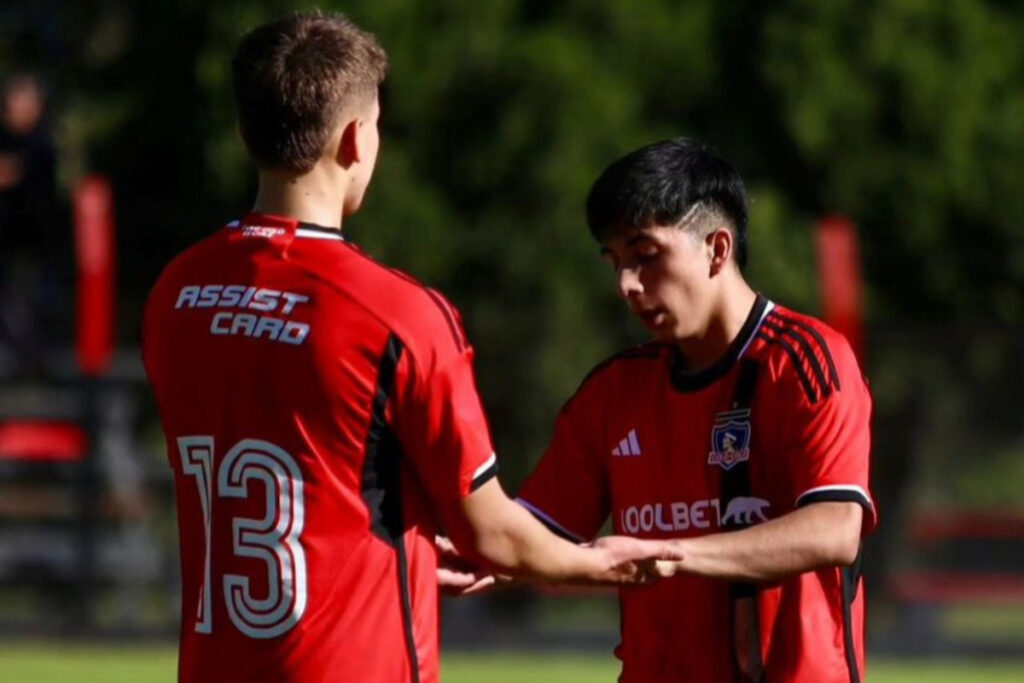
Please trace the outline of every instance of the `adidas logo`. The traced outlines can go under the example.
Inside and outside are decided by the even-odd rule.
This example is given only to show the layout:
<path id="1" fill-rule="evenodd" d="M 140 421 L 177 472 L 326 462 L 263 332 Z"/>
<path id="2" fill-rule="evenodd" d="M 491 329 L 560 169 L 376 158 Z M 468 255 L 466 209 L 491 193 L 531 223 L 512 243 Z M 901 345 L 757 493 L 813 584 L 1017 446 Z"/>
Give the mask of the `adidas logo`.
<path id="1" fill-rule="evenodd" d="M 612 456 L 640 456 L 642 453 L 637 437 L 635 429 L 631 429 L 625 438 L 620 441 L 619 445 L 612 450 Z"/>

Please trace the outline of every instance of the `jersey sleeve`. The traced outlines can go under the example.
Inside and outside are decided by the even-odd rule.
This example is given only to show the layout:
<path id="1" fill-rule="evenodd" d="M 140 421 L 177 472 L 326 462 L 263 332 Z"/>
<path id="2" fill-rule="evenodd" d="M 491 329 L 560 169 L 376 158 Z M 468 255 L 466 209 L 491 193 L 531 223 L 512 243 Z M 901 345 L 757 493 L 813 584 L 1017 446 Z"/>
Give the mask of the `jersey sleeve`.
<path id="1" fill-rule="evenodd" d="M 600 389 L 589 381 L 561 410 L 556 420 L 553 438 L 536 467 L 523 484 L 517 500 L 556 533 L 576 542 L 588 541 L 597 534 L 609 514 L 610 498 L 606 467 L 599 439 L 601 420 L 595 413 L 594 394 Z"/>
<path id="2" fill-rule="evenodd" d="M 793 407 L 782 415 L 785 457 L 796 507 L 827 501 L 856 502 L 863 506 L 865 513 L 862 534 L 870 533 L 877 524 L 877 514 L 869 486 L 870 428 L 871 398 L 855 357 L 846 341 L 836 335 L 825 350 L 827 357 L 822 364 L 830 378 L 829 391 L 808 394 L 796 379 L 784 384 L 787 394 L 784 404 Z"/>
<path id="3" fill-rule="evenodd" d="M 497 474 L 497 463 L 486 417 L 477 391 L 473 367 L 473 350 L 467 346 L 446 356 L 438 363 L 424 364 L 407 355 L 402 363 L 407 369 L 404 389 L 397 398 L 395 426 L 399 439 L 431 497 L 436 501 L 452 502 L 463 498 Z"/>

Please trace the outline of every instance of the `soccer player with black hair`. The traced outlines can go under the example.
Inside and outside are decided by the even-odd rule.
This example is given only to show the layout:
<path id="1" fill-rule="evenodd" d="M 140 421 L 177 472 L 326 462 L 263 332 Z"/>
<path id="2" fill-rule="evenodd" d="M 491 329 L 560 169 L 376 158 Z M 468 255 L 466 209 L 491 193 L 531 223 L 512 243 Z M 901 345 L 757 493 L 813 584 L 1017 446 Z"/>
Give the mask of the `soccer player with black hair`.
<path id="1" fill-rule="evenodd" d="M 650 587 L 621 590 L 622 634 L 616 654 L 622 661 L 622 683 L 770 681 L 800 683 L 860 682 L 864 671 L 864 594 L 859 572 L 861 538 L 876 526 L 876 512 L 868 486 L 870 395 L 847 340 L 820 321 L 785 308 L 756 293 L 746 281 L 748 203 L 740 174 L 705 145 L 690 139 L 675 139 L 638 149 L 610 165 L 592 187 L 585 206 L 590 229 L 616 274 L 619 294 L 653 336 L 653 342 L 621 352 L 597 366 L 559 413 L 552 442 L 520 492 L 520 502 L 553 529 L 577 543 L 593 538 L 610 515 L 616 533 L 648 539 L 674 539 L 684 559 L 658 563 L 662 575 L 673 577 Z"/>
<path id="2" fill-rule="evenodd" d="M 363 681 L 377 683 L 430 683 L 438 680 L 438 592 L 435 532 L 441 519 L 459 551 L 496 571 L 530 578 L 622 584 L 648 581 L 652 559 L 681 557 L 664 543 L 612 536 L 585 548 L 554 535 L 502 492 L 489 431 L 476 390 L 469 345 L 455 310 L 441 295 L 370 259 L 343 234 L 342 222 L 358 210 L 373 172 L 378 149 L 378 89 L 387 69 L 387 57 L 375 38 L 341 16 L 308 12 L 258 27 L 243 38 L 232 63 L 240 133 L 259 170 L 259 191 L 252 211 L 180 254 L 161 274 L 148 299 L 143 325 L 143 357 L 160 412 L 175 480 L 182 581 L 179 680 L 190 683 Z"/>

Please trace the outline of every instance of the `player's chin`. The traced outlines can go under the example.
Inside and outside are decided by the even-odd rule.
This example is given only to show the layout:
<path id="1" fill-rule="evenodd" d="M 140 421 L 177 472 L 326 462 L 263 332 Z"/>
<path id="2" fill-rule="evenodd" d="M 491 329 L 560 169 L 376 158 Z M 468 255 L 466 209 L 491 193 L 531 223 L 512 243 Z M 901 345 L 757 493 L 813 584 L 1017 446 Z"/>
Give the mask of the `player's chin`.
<path id="1" fill-rule="evenodd" d="M 666 325 L 651 329 L 653 342 L 667 344 L 679 342 L 679 338 L 672 326 Z"/>
<path id="2" fill-rule="evenodd" d="M 635 317 L 650 333 L 655 342 L 664 343 L 673 343 L 678 341 L 678 325 L 673 317 L 667 312 L 663 310 L 651 311 L 653 312 L 643 313 L 633 311 Z"/>

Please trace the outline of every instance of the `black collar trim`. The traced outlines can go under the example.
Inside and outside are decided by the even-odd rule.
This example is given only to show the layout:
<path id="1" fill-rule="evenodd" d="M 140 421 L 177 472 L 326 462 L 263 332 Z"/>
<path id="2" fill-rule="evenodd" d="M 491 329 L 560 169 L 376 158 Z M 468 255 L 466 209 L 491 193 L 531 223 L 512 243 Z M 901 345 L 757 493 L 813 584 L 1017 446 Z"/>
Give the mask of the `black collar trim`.
<path id="1" fill-rule="evenodd" d="M 331 237 L 342 240 L 346 239 L 341 229 L 300 221 L 296 227 L 296 233 L 299 236 L 314 237 Z M 315 235 L 306 234 L 304 235 L 298 231 L 309 231 L 315 233 Z"/>
<path id="2" fill-rule="evenodd" d="M 724 354 L 710 366 L 696 373 L 685 372 L 684 359 L 677 345 L 673 350 L 670 365 L 670 374 L 673 387 L 680 392 L 692 392 L 705 388 L 726 374 L 737 362 L 746 350 L 760 326 L 764 317 L 773 304 L 759 293 L 741 329 Z"/>

